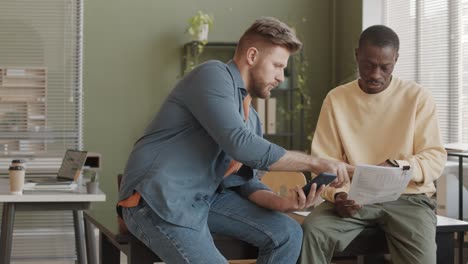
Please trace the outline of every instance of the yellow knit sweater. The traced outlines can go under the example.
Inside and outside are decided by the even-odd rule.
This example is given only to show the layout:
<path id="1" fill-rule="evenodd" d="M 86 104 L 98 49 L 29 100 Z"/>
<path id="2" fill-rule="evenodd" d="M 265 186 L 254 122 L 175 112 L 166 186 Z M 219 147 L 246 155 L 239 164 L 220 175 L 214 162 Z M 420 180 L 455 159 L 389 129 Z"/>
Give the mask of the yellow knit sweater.
<path id="1" fill-rule="evenodd" d="M 357 80 L 338 87 L 329 92 L 323 104 L 312 144 L 312 154 L 322 157 L 344 161 L 352 165 L 363 164 L 377 165 L 388 159 L 407 160 L 413 169 L 413 177 L 404 193 L 425 193 L 430 197 L 435 191 L 434 182 L 441 174 L 446 161 L 446 153 L 441 140 L 435 104 L 428 90 L 411 81 L 404 81 L 393 76 L 390 86 L 379 94 L 366 94 L 359 87 Z M 349 185 L 338 189 L 328 188 L 323 193 L 324 198 L 333 202 L 335 193 L 349 191 Z"/>

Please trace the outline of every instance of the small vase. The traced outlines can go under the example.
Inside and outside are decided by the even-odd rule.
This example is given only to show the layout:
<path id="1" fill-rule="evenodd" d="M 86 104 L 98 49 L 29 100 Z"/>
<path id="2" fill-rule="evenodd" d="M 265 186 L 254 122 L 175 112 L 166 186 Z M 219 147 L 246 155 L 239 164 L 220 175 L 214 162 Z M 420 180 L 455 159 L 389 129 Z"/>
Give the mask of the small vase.
<path id="1" fill-rule="evenodd" d="M 208 39 L 209 25 L 207 24 L 202 24 L 199 29 L 198 31 L 197 40 L 203 42 L 203 41 L 207 41 Z"/>
<path id="2" fill-rule="evenodd" d="M 87 193 L 90 194 L 94 194 L 98 193 L 99 188 L 97 187 L 99 186 L 98 182 L 87 182 L 86 185 Z"/>

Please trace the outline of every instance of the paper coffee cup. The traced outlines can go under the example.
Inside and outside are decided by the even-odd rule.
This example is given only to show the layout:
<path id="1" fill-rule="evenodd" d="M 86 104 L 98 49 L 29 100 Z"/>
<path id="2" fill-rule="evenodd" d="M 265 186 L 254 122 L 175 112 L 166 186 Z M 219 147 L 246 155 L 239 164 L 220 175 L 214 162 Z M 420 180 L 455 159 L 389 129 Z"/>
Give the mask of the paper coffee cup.
<path id="1" fill-rule="evenodd" d="M 10 168 L 9 166 L 10 186 L 10 193 L 13 194 L 18 195 L 22 195 L 23 193 L 24 186 L 25 180 L 25 170 L 23 166 L 11 166 Z"/>
<path id="2" fill-rule="evenodd" d="M 25 166 L 26 164 L 25 160 L 19 159 L 14 159 L 13 161 L 12 159 L 11 166 L 21 166 L 25 168 L 27 167 Z"/>

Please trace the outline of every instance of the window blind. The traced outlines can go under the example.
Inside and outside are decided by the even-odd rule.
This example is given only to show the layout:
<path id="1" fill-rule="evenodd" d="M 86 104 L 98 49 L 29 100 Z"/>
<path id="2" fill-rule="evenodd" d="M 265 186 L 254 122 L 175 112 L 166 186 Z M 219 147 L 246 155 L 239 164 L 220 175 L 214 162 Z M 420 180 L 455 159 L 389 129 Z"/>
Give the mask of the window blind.
<path id="1" fill-rule="evenodd" d="M 460 31 L 462 35 L 462 51 L 463 55 L 462 68 L 463 77 L 462 81 L 461 104 L 460 110 L 461 114 L 461 127 L 462 125 L 461 134 L 461 141 L 464 143 L 468 143 L 468 1 L 464 0 L 461 4 L 461 29 Z"/>
<path id="2" fill-rule="evenodd" d="M 67 148 L 82 148 L 82 0 L 0 0 L 0 174 L 8 174 L 7 168 L 13 158 L 25 158 L 27 162 L 27 175 L 37 172 L 56 172 Z M 56 261 L 63 263 L 74 263 L 76 258 L 74 243 L 73 217 L 69 211 L 28 212 L 23 211 L 16 214 L 13 242 L 12 258 L 17 262 L 35 263 L 40 260 L 49 263 Z"/>
<path id="3" fill-rule="evenodd" d="M 442 135 L 444 142 L 463 142 L 468 143 L 468 110 L 467 106 L 468 84 L 468 48 L 468 44 L 464 43 L 464 32 L 468 23 L 464 22 L 466 18 L 462 15 L 461 8 L 463 4 L 463 12 L 467 14 L 466 1 L 440 0 L 384 0 L 383 5 L 384 23 L 396 31 L 400 38 L 400 56 L 394 74 L 404 79 L 414 80 L 430 90 L 436 103 Z"/>
<path id="4" fill-rule="evenodd" d="M 82 148 L 82 85 L 81 81 L 82 55 L 82 0 L 1 0 L 0 5 L 0 166 L 6 168 L 12 158 L 24 157 L 34 160 L 33 164 L 43 164 L 40 159 L 46 158 L 51 170 L 56 171 L 66 148 Z M 28 166 L 28 172 L 35 170 L 34 166 Z"/>

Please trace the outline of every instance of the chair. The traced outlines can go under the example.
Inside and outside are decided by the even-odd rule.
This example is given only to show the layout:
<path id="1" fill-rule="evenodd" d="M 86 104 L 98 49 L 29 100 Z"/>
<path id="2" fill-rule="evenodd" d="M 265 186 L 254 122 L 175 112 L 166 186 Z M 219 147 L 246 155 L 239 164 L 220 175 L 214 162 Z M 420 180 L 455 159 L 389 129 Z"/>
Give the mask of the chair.
<path id="1" fill-rule="evenodd" d="M 271 190 L 281 196 L 287 196 L 289 189 L 293 188 L 297 186 L 303 187 L 306 183 L 305 175 L 301 172 L 280 172 L 273 172 L 268 172 L 260 179 L 264 184 L 271 188 Z"/>

